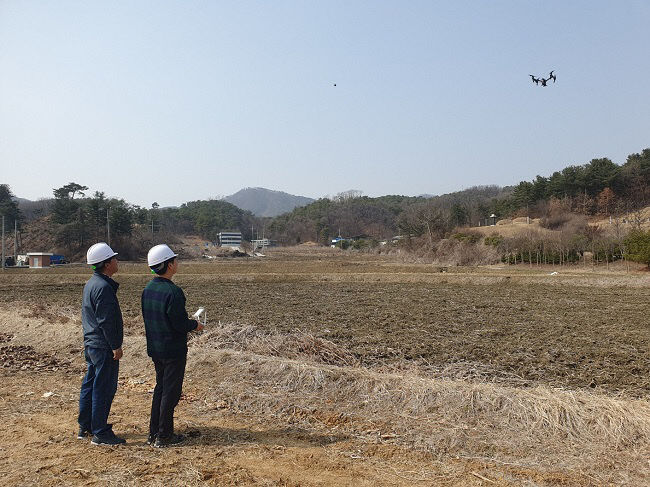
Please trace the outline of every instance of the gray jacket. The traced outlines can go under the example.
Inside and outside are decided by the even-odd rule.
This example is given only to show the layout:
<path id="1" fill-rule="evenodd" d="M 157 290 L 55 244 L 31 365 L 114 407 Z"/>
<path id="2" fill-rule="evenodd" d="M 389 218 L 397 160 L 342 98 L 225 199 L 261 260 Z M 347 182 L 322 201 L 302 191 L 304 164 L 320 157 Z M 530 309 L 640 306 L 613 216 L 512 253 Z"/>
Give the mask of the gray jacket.
<path id="1" fill-rule="evenodd" d="M 116 293 L 120 285 L 109 277 L 96 271 L 84 286 L 82 304 L 82 322 L 84 337 L 84 347 L 115 350 L 121 348 L 123 340 L 123 320 Z"/>

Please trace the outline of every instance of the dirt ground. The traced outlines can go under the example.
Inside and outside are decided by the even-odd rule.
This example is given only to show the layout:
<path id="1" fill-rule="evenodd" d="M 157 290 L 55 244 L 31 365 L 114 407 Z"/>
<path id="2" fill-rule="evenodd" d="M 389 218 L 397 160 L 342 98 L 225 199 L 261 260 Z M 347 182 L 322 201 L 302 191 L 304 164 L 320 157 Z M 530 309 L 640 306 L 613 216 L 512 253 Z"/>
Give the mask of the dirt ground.
<path id="1" fill-rule="evenodd" d="M 145 444 L 150 397 L 146 387 L 136 387 L 125 378 L 121 379 L 111 415 L 115 430 L 128 440 L 124 447 L 94 447 L 73 437 L 80 375 L 63 370 L 41 374 L 0 371 L 2 385 L 0 412 L 4 423 L 0 438 L 0 472 L 4 485 L 248 485 L 283 486 L 394 485 L 523 485 L 594 485 L 587 477 L 559 472 L 539 472 L 534 469 L 515 465 L 496 465 L 488 459 L 449 458 L 444 461 L 385 442 L 378 444 L 338 435 L 326 430 L 307 430 L 280 423 L 271 419 L 236 415 L 224 410 L 209 410 L 192 397 L 194 389 L 189 381 L 199 379 L 189 370 L 186 378 L 185 397 L 176 409 L 176 429 L 191 437 L 182 447 L 157 451 Z M 55 395 L 44 399 L 43 393 L 56 389 Z"/>
<path id="2" fill-rule="evenodd" d="M 300 331 L 328 341 L 350 352 L 362 367 L 376 370 L 412 367 L 424 375 L 503 384 L 520 388 L 546 386 L 646 401 L 650 395 L 650 318 L 647 312 L 649 275 L 640 271 L 564 268 L 497 267 L 474 269 L 446 269 L 423 264 L 406 264 L 394 258 L 311 249 L 269 251 L 264 259 L 217 259 L 206 262 L 183 262 L 176 280 L 186 292 L 189 309 L 207 307 L 209 326 L 232 322 L 279 334 Z M 119 296 L 126 323 L 125 356 L 121 364 L 120 383 L 110 418 L 116 432 L 127 437 L 126 447 L 95 447 L 74 438 L 79 387 L 83 373 L 79 311 L 80 293 L 89 273 L 83 266 L 41 270 L 8 270 L 0 275 L 0 472 L 4 485 L 258 485 L 281 486 L 316 485 L 604 485 L 589 472 L 564 467 L 495 460 L 494 452 L 484 450 L 462 455 L 435 455 L 396 441 L 390 435 L 369 438 L 327 421 L 292 422 L 281 415 L 266 415 L 230 406 L 228 398 L 214 402 L 211 372 L 219 373 L 219 364 L 188 366 L 183 398 L 176 412 L 176 427 L 191 437 L 184 446 L 158 452 L 145 444 L 154 370 L 143 350 L 143 327 L 139 309 L 139 294 L 150 276 L 143 264 L 123 263 L 115 278 L 120 284 Z M 619 484 L 638 485 L 638 478 L 625 482 L 627 474 L 614 477 Z M 251 390 L 251 402 L 266 392 Z"/>

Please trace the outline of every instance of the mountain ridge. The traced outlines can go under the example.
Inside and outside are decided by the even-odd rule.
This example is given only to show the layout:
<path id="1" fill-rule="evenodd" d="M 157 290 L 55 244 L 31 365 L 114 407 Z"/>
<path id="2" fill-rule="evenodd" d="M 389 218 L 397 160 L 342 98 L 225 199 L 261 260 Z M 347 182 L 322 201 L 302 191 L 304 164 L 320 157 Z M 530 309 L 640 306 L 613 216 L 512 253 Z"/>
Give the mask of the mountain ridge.
<path id="1" fill-rule="evenodd" d="M 251 212 L 258 217 L 272 217 L 289 212 L 298 207 L 307 205 L 315 201 L 315 199 L 303 196 L 294 195 L 281 191 L 258 187 L 246 187 L 231 195 L 222 199 L 240 208 Z"/>

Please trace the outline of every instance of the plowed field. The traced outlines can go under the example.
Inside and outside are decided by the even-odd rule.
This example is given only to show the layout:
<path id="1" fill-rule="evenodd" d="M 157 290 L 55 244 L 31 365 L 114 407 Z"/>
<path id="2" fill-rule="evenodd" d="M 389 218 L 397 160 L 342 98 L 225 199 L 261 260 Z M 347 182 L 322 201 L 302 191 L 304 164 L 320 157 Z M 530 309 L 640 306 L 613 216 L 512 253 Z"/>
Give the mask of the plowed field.
<path id="1" fill-rule="evenodd" d="M 340 349 L 356 360 L 358 369 L 390 373 L 408 370 L 420 377 L 495 384 L 522 389 L 546 387 L 647 401 L 650 396 L 650 276 L 638 269 L 496 267 L 467 269 L 403 263 L 395 258 L 323 250 L 270 250 L 265 258 L 218 259 L 204 262 L 182 262 L 175 280 L 185 291 L 189 311 L 203 305 L 208 311 L 208 327 L 223 324 L 251 325 L 257 332 L 275 336 L 297 334 Z M 90 273 L 84 266 L 39 270 L 12 269 L 0 274 L 0 413 L 4 426 L 0 435 L 0 475 L 14 485 L 343 485 L 595 485 L 626 482 L 614 461 L 601 479 L 594 470 L 516 462 L 517 452 L 509 451 L 508 461 L 489 460 L 501 447 L 482 447 L 469 455 L 431 454 L 381 432 L 372 440 L 346 416 L 294 408 L 289 422 L 285 410 L 266 417 L 259 406 L 265 393 L 249 391 L 252 406 L 246 410 L 244 395 L 236 407 L 226 399 L 212 403 L 217 379 L 204 375 L 213 368 L 201 359 L 187 372 L 184 398 L 177 409 L 178 427 L 192 435 L 187 446 L 159 453 L 144 445 L 153 370 L 143 351 L 143 326 L 139 308 L 140 292 L 150 277 L 144 264 L 120 263 L 118 294 L 125 320 L 126 338 L 119 387 L 111 418 L 128 442 L 126 447 L 100 450 L 74 439 L 77 395 L 83 369 L 79 315 L 82 288 Z"/>
<path id="2" fill-rule="evenodd" d="M 255 325 L 263 329 L 285 331 L 300 330 L 322 336 L 350 350 L 364 365 L 388 364 L 407 361 L 438 368 L 462 364 L 464 369 L 492 380 L 511 380 L 520 385 L 548 384 L 559 387 L 588 388 L 640 397 L 650 394 L 650 274 L 600 271 L 580 268 L 556 268 L 558 275 L 548 275 L 554 270 L 523 267 L 479 269 L 451 268 L 442 273 L 438 267 L 406 264 L 377 257 L 322 251 L 271 251 L 266 259 L 227 259 L 202 263 L 183 263 L 175 281 L 184 288 L 189 309 L 206 306 L 211 320 Z M 0 305 L 14 306 L 18 303 L 38 302 L 42 305 L 25 312 L 46 317 L 51 307 L 77 308 L 88 272 L 83 268 L 8 271 L 0 279 Z M 119 297 L 129 334 L 139 335 L 143 332 L 139 306 L 140 292 L 150 277 L 144 265 L 124 263 L 115 278 L 120 284 Z"/>

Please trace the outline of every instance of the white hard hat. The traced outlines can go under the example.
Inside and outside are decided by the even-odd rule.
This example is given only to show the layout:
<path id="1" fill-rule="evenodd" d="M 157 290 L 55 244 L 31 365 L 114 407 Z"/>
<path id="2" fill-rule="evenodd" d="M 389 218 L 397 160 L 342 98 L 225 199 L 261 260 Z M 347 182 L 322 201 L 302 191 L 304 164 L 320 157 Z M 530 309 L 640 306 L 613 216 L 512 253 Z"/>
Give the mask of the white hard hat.
<path id="1" fill-rule="evenodd" d="M 103 242 L 101 242 L 93 245 L 88 249 L 87 254 L 87 263 L 91 265 L 99 263 L 104 261 L 118 254 L 112 250 L 110 246 Z"/>
<path id="2" fill-rule="evenodd" d="M 168 246 L 164 244 L 160 244 L 153 247 L 149 250 L 147 258 L 148 264 L 150 267 L 155 266 L 177 256 Z"/>

